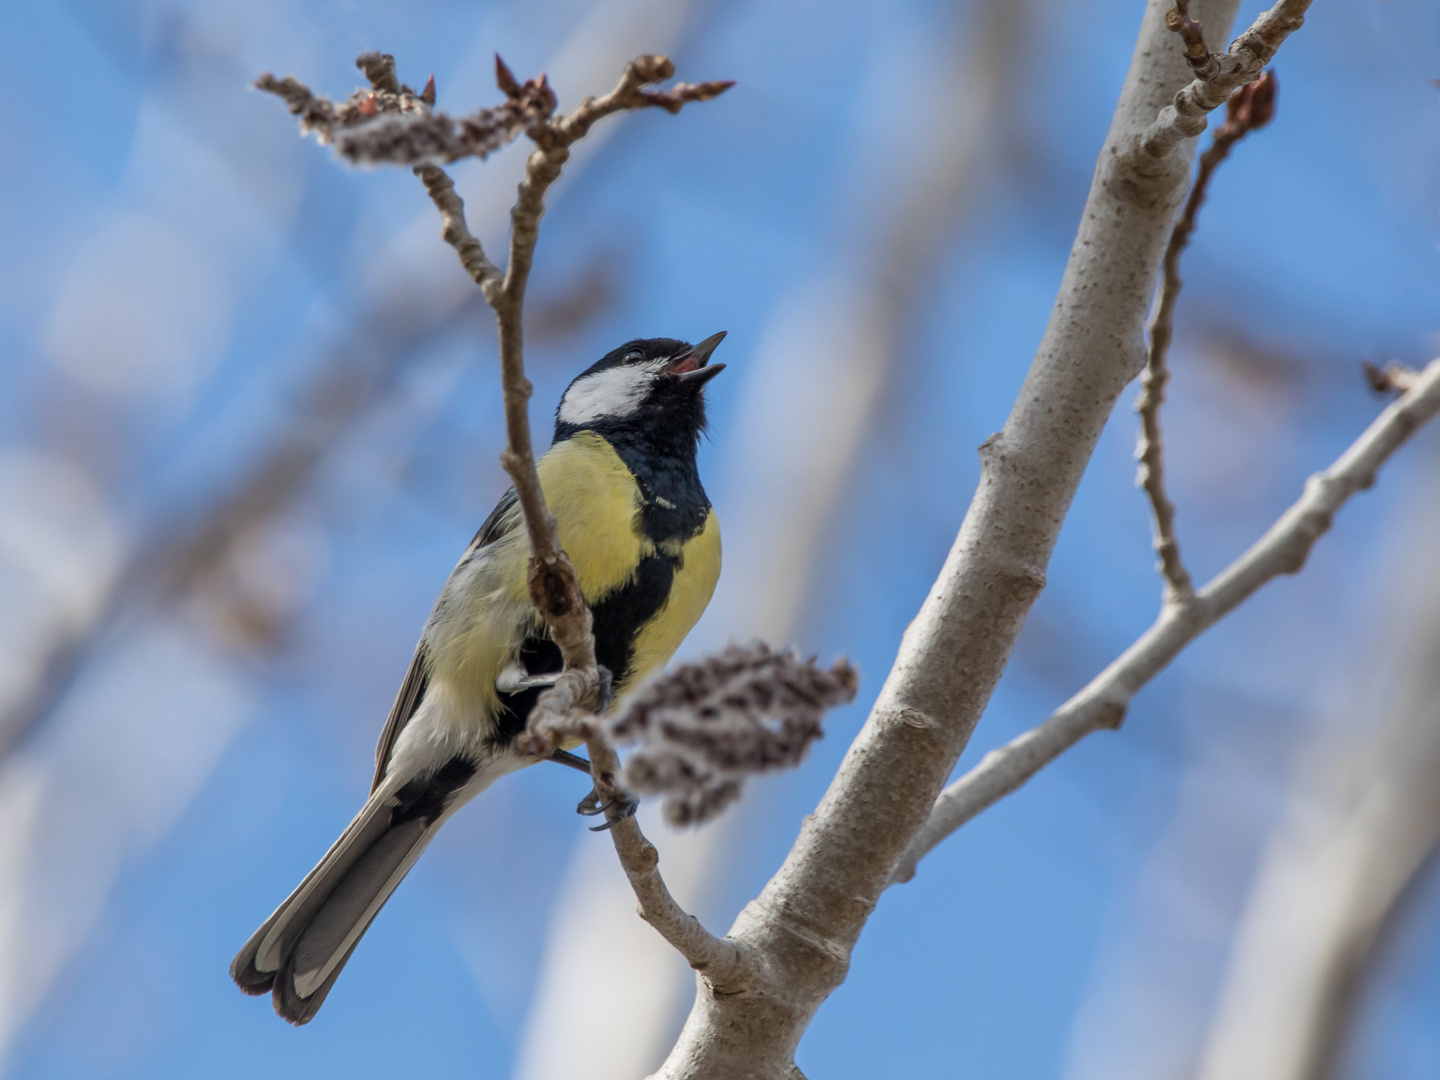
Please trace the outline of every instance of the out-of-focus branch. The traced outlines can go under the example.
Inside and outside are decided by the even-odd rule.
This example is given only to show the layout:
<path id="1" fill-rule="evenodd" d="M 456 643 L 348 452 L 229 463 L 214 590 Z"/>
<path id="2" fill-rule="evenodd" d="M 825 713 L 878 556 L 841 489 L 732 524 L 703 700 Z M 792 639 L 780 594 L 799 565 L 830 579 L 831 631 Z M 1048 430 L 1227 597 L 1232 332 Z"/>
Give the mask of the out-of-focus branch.
<path id="1" fill-rule="evenodd" d="M 1234 40 L 1226 54 L 1216 54 L 1202 62 L 1208 75 L 1196 78 L 1175 95 L 1174 99 L 1136 140 L 1128 164 L 1142 175 L 1153 171 L 1154 165 L 1146 165 L 1145 160 L 1162 158 L 1181 141 L 1199 135 L 1205 130 L 1208 114 L 1226 102 L 1234 89 L 1257 80 L 1286 38 L 1302 26 L 1311 0 L 1280 0 Z M 1187 61 L 1192 47 L 1183 29 L 1188 22 L 1188 6 L 1176 5 L 1182 14 L 1174 19 L 1175 9 L 1167 14 L 1167 20 L 1186 43 Z"/>
<path id="2" fill-rule="evenodd" d="M 1155 528 L 1155 548 L 1166 584 L 1167 603 L 1187 603 L 1193 596 L 1193 584 L 1181 556 L 1175 528 L 1175 509 L 1167 494 L 1164 481 L 1164 455 L 1160 414 L 1168 381 L 1167 354 L 1173 335 L 1173 314 L 1183 283 L 1179 273 L 1180 258 L 1189 241 L 1215 171 L 1241 137 L 1266 125 L 1273 116 L 1277 85 L 1273 72 L 1268 72 L 1255 82 L 1238 89 L 1231 95 L 1225 124 L 1216 132 L 1211 146 L 1200 156 L 1196 177 L 1179 220 L 1175 226 L 1163 261 L 1161 289 L 1156 311 L 1149 328 L 1149 350 L 1136 409 L 1142 419 L 1137 455 L 1140 464 L 1137 481 L 1150 499 Z M 1176 10 L 1182 19 L 1188 18 L 1187 5 L 1177 2 Z"/>
<path id="3" fill-rule="evenodd" d="M 1401 394 L 1412 388 L 1417 375 L 1414 370 L 1400 365 L 1390 365 L 1383 369 L 1369 362 L 1362 362 L 1362 368 L 1366 381 L 1377 394 Z"/>
<path id="4" fill-rule="evenodd" d="M 225 567 L 237 541 L 288 506 L 313 476 L 331 448 L 375 405 L 392 382 L 401 361 L 430 338 L 451 332 L 459 319 L 473 318 L 472 309 L 462 308 L 441 322 L 415 322 L 402 295 L 373 309 L 351 337 L 325 356 L 311 385 L 299 397 L 296 417 L 237 478 L 222 497 L 197 513 L 163 517 L 146 530 L 113 576 L 91 620 L 56 636 L 48 646 L 30 691 L 9 705 L 0 718 L 0 760 L 22 743 L 52 715 L 100 644 L 135 612 L 150 604 L 170 604 L 201 589 Z"/>
<path id="5" fill-rule="evenodd" d="M 1414 909 L 1407 901 L 1419 880 L 1433 872 L 1440 831 L 1440 581 L 1433 572 L 1436 485 L 1434 476 L 1406 515 L 1408 540 L 1387 563 L 1392 598 L 1362 701 L 1392 700 L 1388 713 L 1369 724 L 1362 713 L 1325 729 L 1303 758 L 1284 814 L 1268 841 L 1242 915 L 1212 1025 L 1195 1073 L 1199 1080 L 1335 1080 L 1340 1074 L 1355 1024 L 1396 928 Z"/>
<path id="6" fill-rule="evenodd" d="M 1119 727 L 1134 695 L 1197 637 L 1275 577 L 1300 571 L 1315 543 L 1329 528 L 1335 514 L 1352 495 L 1371 486 L 1382 464 L 1440 410 L 1440 358 L 1430 363 L 1406 393 L 1388 407 L 1330 468 L 1310 478 L 1304 493 L 1250 549 L 1199 591 L 1188 605 L 1165 605 L 1154 625 L 1090 683 L 1041 724 L 984 757 L 979 764 L 944 790 L 894 875 L 896 881 L 909 880 L 919 859 L 955 830 L 995 802 L 1018 789 L 1044 767 L 1091 732 Z"/>

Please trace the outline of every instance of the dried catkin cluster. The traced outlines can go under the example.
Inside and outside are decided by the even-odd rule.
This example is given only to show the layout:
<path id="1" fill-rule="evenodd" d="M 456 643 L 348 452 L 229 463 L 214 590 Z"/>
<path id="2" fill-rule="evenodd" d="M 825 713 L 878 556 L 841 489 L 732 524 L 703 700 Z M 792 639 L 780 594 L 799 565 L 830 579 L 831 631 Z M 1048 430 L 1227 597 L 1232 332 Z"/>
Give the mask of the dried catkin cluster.
<path id="1" fill-rule="evenodd" d="M 844 659 L 828 670 L 817 668 L 813 659 L 803 662 L 792 652 L 777 652 L 761 642 L 750 646 L 731 646 L 718 655 L 679 667 L 639 691 L 609 727 L 615 741 L 638 744 L 624 767 L 623 787 L 640 794 L 663 794 L 666 816 L 676 826 L 705 822 L 736 799 L 746 776 L 799 764 L 810 743 L 822 735 L 821 720 L 828 708 L 853 700 L 859 682 L 856 670 Z"/>
<path id="2" fill-rule="evenodd" d="M 367 52 L 357 59 L 357 65 L 371 81 L 372 88 L 358 90 L 340 104 L 319 96 L 291 76 L 280 79 L 268 73 L 257 78 L 255 88 L 278 95 L 300 121 L 302 132 L 313 133 L 322 144 L 333 144 L 340 155 L 353 164 L 421 164 L 448 163 L 471 156 L 483 159 L 534 125 L 545 123 L 554 111 L 557 98 L 543 77 L 520 84 L 497 58 L 498 82 L 508 98 L 503 104 L 456 119 L 433 109 L 435 94 L 433 78 L 419 94 L 397 81 L 392 55 Z"/>

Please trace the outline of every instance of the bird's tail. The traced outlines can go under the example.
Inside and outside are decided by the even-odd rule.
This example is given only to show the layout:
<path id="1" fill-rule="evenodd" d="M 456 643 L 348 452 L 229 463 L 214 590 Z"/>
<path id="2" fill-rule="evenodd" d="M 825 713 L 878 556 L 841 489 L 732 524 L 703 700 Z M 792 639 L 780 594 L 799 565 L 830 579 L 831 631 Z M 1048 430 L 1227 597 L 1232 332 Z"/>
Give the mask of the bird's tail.
<path id="1" fill-rule="evenodd" d="M 314 1017 L 363 933 L 437 831 L 476 771 L 474 765 L 457 757 L 432 774 L 400 784 L 382 784 L 321 861 L 240 950 L 231 965 L 231 975 L 242 991 L 255 996 L 272 990 L 276 1013 L 298 1026 Z"/>

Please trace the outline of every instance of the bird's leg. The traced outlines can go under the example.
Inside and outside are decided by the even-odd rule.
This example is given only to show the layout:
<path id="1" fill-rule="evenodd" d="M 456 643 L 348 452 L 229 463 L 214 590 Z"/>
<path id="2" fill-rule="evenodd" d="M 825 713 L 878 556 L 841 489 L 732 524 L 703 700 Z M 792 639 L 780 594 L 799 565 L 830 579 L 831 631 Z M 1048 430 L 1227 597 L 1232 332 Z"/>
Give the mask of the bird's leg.
<path id="1" fill-rule="evenodd" d="M 590 764 L 586 759 L 564 750 L 556 749 L 547 760 L 553 761 L 584 773 L 588 776 L 591 772 Z"/>
<path id="2" fill-rule="evenodd" d="M 495 683 L 496 689 L 502 694 L 513 694 L 529 689 L 547 689 L 556 685 L 563 672 L 549 672 L 537 674 L 524 673 L 517 663 L 501 672 Z M 600 702 L 597 712 L 601 713 L 606 712 L 613 701 L 613 675 L 605 665 L 597 665 L 597 675 L 600 688 Z"/>
<path id="3" fill-rule="evenodd" d="M 608 803 L 602 803 L 593 787 L 591 791 L 577 806 L 577 813 L 586 816 L 594 816 L 604 812 L 606 819 L 604 824 L 594 827 L 589 831 L 606 831 L 618 822 L 635 815 L 639 805 L 639 800 L 627 792 L 617 791 L 616 797 Z M 614 699 L 613 674 L 604 664 L 597 665 L 600 688 L 600 714 L 608 711 Z"/>
<path id="4" fill-rule="evenodd" d="M 545 673 L 534 675 L 519 675 L 513 670 L 506 670 L 496 681 L 496 687 L 501 693 L 514 694 L 532 688 L 549 688 L 554 686 L 560 677 L 561 672 Z"/>
<path id="5" fill-rule="evenodd" d="M 602 803 L 593 786 L 590 791 L 578 804 L 576 812 L 583 816 L 595 816 L 605 813 L 607 821 L 604 825 L 595 827 L 590 831 L 604 831 L 617 822 L 634 815 L 639 805 L 638 800 L 625 793 L 608 803 Z M 590 775 L 592 766 L 585 758 L 561 749 L 557 749 L 546 759 Z M 613 675 L 605 665 L 596 665 L 600 687 L 600 712 L 605 712 L 613 701 Z M 559 677 L 559 673 L 523 677 L 508 683 L 507 692 L 534 686 L 553 685 Z"/>

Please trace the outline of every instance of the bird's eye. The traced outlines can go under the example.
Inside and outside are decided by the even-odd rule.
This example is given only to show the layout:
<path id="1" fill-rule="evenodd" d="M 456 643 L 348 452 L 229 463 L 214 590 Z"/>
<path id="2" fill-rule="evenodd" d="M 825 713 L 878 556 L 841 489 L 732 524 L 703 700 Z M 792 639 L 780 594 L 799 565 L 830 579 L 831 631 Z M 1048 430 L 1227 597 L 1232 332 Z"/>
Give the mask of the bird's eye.
<path id="1" fill-rule="evenodd" d="M 643 359 L 643 353 L 638 350 L 630 350 L 624 355 L 622 363 L 633 363 Z"/>

